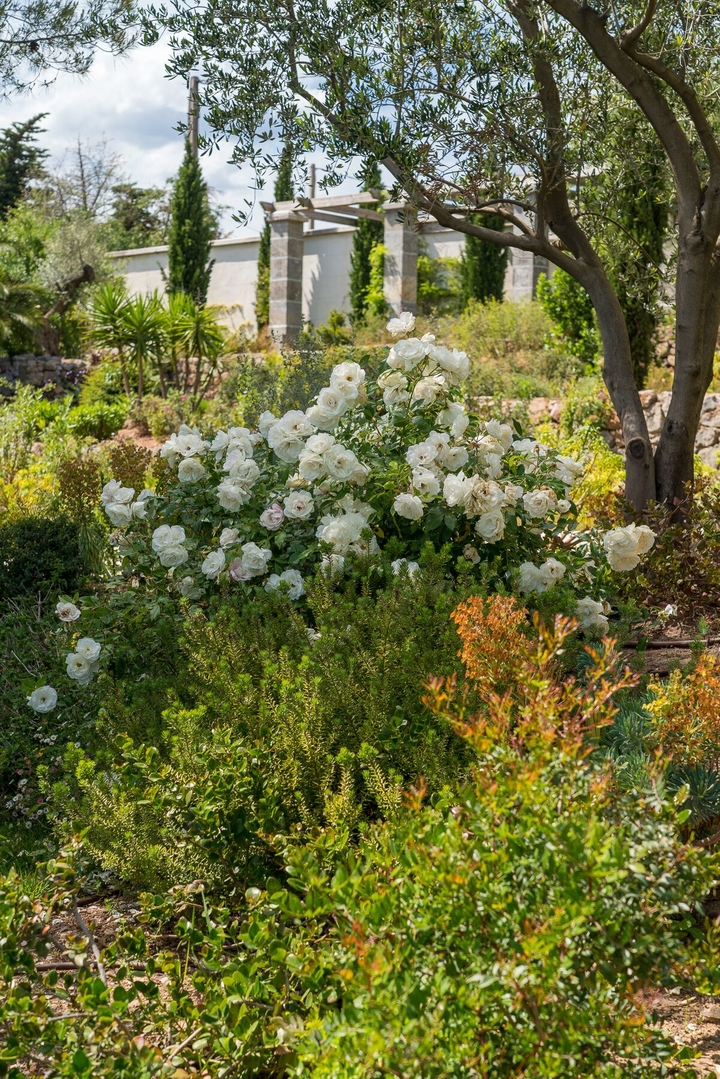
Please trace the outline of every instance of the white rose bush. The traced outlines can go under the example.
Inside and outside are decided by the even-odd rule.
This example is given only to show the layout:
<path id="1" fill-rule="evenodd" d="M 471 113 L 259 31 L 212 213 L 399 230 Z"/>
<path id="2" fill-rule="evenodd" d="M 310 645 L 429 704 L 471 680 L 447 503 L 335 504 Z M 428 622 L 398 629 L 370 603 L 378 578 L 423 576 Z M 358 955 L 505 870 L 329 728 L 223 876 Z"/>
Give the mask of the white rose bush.
<path id="1" fill-rule="evenodd" d="M 341 575 L 371 564 L 387 568 L 420 564 L 425 544 L 448 550 L 453 571 L 474 575 L 492 589 L 520 592 L 527 600 L 559 585 L 571 589 L 580 605 L 576 610 L 584 631 L 606 628 L 602 605 L 610 591 L 611 572 L 633 570 L 655 538 L 648 527 L 632 525 L 601 535 L 576 532 L 572 488 L 584 467 L 497 420 L 482 421 L 468 412 L 459 393 L 470 365 L 466 353 L 437 344 L 433 336 L 411 337 L 414 318 L 406 313 L 387 324 L 396 341 L 375 380 L 355 361 L 339 363 L 309 409 L 261 414 L 256 431 L 236 426 L 208 437 L 184 424 L 159 451 L 171 472 L 159 493 L 135 492 L 113 480 L 103 489 L 102 502 L 111 523 L 118 528 L 124 580 L 184 597 L 199 597 L 221 587 L 283 592 L 299 601 L 313 575 Z"/>

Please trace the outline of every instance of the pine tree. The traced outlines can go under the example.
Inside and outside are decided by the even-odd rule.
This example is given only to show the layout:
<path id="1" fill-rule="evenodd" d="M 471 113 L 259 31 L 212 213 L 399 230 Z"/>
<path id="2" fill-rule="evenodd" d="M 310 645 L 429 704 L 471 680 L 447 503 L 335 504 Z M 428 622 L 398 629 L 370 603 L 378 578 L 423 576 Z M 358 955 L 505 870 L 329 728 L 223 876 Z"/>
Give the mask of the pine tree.
<path id="1" fill-rule="evenodd" d="M 47 151 L 36 145 L 37 136 L 44 130 L 38 126 L 47 114 L 42 113 L 23 123 L 16 123 L 0 132 L 0 219 L 5 219 L 8 213 L 20 200 L 25 192 L 29 181 L 40 171 L 44 159 L 48 156 Z"/>
<path id="2" fill-rule="evenodd" d="M 464 307 L 473 299 L 484 301 L 492 299 L 502 300 L 507 260 L 507 249 L 483 240 L 477 237 L 468 235 L 465 240 L 465 246 L 461 263 L 462 301 Z M 504 223 L 502 216 L 491 214 L 475 215 L 474 221 L 496 231 L 503 231 Z"/>
<path id="3" fill-rule="evenodd" d="M 213 222 L 208 203 L 208 192 L 199 163 L 186 140 L 185 155 L 174 186 L 170 208 L 171 218 L 169 232 L 168 273 L 168 292 L 172 294 L 182 292 L 188 295 L 199 304 L 205 304 L 213 262 L 209 258 L 213 233 Z"/>
<path id="4" fill-rule="evenodd" d="M 270 224 L 266 222 L 260 237 L 258 253 L 258 274 L 256 288 L 256 299 L 255 308 L 258 327 L 266 326 L 269 321 L 269 282 L 270 260 Z M 276 202 L 288 201 L 294 197 L 294 190 L 292 174 L 292 146 L 286 142 L 281 156 L 274 188 L 274 198 Z"/>
<path id="5" fill-rule="evenodd" d="M 368 296 L 371 284 L 372 267 L 371 262 L 371 253 L 377 245 L 382 244 L 384 231 L 383 223 L 360 218 L 353 239 L 353 246 L 351 255 L 350 294 L 351 316 L 353 325 L 359 325 L 364 321 L 368 308 Z M 376 162 L 370 161 L 365 164 L 358 177 L 362 183 L 362 190 L 379 189 L 381 185 L 381 176 Z"/>

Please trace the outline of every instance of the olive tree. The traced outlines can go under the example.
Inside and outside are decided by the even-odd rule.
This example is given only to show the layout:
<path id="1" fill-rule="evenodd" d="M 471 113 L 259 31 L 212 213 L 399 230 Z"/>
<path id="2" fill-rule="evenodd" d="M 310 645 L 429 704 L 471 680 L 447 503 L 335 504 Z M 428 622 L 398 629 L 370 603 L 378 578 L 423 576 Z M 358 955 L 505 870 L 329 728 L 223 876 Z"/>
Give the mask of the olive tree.
<path id="1" fill-rule="evenodd" d="M 279 0 L 270 6 L 262 0 L 169 0 L 170 7 L 154 9 L 151 17 L 172 31 L 174 74 L 202 70 L 203 106 L 215 139 L 233 138 L 236 161 L 252 161 L 260 173 L 271 165 L 272 149 L 290 139 L 300 154 L 313 146 L 322 146 L 336 166 L 328 179 L 344 176 L 343 166 L 352 154 L 382 162 L 411 201 L 442 224 L 490 242 L 542 255 L 576 279 L 592 298 L 602 336 L 604 378 L 621 421 L 626 448 L 627 495 L 638 509 L 653 497 L 673 505 L 693 476 L 693 448 L 703 397 L 711 378 L 720 309 L 720 118 L 717 105 L 719 3 L 708 0 L 444 0 Z M 675 209 L 667 257 L 675 287 L 676 361 L 672 399 L 657 450 L 653 453 L 634 375 L 627 324 L 596 226 L 601 217 L 622 223 L 622 184 L 605 183 L 603 205 L 585 196 L 592 179 L 613 168 L 633 176 L 632 190 L 643 189 L 646 162 L 637 148 L 650 144 L 653 168 L 660 146 L 673 176 Z M 502 216 L 508 228 L 501 232 L 482 226 L 482 211 Z M 634 119 L 622 153 L 616 154 L 629 108 Z"/>

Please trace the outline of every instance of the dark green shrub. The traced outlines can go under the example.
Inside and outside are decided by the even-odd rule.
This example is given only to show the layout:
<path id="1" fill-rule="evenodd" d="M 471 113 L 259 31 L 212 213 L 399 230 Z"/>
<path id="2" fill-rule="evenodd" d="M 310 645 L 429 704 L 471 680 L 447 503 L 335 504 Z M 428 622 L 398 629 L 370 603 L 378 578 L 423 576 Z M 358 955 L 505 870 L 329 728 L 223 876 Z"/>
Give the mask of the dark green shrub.
<path id="1" fill-rule="evenodd" d="M 78 527 L 65 516 L 53 518 L 28 517 L 0 526 L 0 600 L 31 594 L 44 593 L 51 590 L 66 593 L 76 592 L 83 575 L 83 567 L 78 544 Z"/>

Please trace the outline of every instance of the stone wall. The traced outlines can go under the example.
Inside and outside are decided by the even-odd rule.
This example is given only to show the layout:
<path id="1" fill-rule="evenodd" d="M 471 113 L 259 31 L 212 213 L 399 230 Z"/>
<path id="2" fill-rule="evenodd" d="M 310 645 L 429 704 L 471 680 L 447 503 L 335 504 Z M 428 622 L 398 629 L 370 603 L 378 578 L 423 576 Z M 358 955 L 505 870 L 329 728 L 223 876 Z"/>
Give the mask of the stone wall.
<path id="1" fill-rule="evenodd" d="M 49 356 L 37 356 L 33 354 L 23 354 L 10 357 L 0 357 L 0 393 L 7 395 L 14 393 L 13 386 L 17 382 L 39 388 L 47 387 L 55 393 L 60 394 L 74 387 L 87 369 L 87 365 L 80 360 Z"/>

